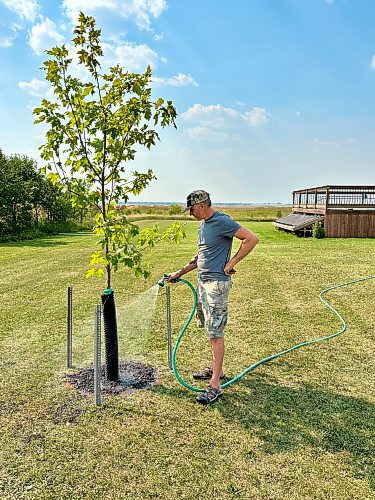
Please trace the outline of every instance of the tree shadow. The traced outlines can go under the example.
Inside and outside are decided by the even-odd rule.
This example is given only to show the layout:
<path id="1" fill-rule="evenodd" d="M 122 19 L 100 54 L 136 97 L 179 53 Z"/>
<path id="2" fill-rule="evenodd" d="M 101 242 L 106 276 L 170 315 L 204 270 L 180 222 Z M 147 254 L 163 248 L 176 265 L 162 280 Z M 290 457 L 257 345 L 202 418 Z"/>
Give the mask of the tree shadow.
<path id="1" fill-rule="evenodd" d="M 284 452 L 297 448 L 308 446 L 333 453 L 350 452 L 356 471 L 356 478 L 368 478 L 372 487 L 375 487 L 374 446 L 375 405 L 358 398 L 336 394 L 319 389 L 310 384 L 303 383 L 296 387 L 281 386 L 275 379 L 264 374 L 255 374 L 250 379 L 242 381 L 242 386 L 252 391 L 241 391 L 241 383 L 238 387 L 238 391 L 226 391 L 225 404 L 219 404 L 217 407 L 226 420 L 239 423 L 261 439 L 264 451 L 269 454 Z"/>
<path id="2" fill-rule="evenodd" d="M 55 238 L 57 237 L 50 237 L 52 238 L 47 238 L 31 240 L 25 240 L 14 242 L 0 243 L 0 247 L 13 247 L 17 248 L 28 247 L 32 248 L 33 247 L 48 247 L 63 246 L 69 243 L 62 241 L 56 241 Z"/>
<path id="3" fill-rule="evenodd" d="M 65 246 L 69 244 L 69 242 L 63 241 L 63 238 L 70 237 L 80 237 L 89 235 L 93 234 L 89 232 L 78 232 L 76 233 L 62 233 L 57 235 L 47 236 L 42 237 L 29 240 L 13 241 L 4 242 L 0 242 L 0 247 L 44 247 Z"/>

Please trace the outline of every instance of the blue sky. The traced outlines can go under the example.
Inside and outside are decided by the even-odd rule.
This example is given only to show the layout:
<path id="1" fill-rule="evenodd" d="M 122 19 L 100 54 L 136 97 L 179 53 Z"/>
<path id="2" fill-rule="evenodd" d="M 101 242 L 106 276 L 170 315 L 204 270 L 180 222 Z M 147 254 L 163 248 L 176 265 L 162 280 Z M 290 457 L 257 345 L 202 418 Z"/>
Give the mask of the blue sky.
<path id="1" fill-rule="evenodd" d="M 375 1 L 369 0 L 198 0 L 0 0 L 0 147 L 6 154 L 19 153 L 38 158 L 37 148 L 43 141 L 42 127 L 33 126 L 32 110 L 48 92 L 40 67 L 45 57 L 44 51 L 54 45 L 69 42 L 77 13 L 81 10 L 95 17 L 102 32 L 106 63 L 120 62 L 128 70 L 143 71 L 148 63 L 153 67 L 155 97 L 172 99 L 178 111 L 178 128 L 161 131 L 161 141 L 151 152 L 141 151 L 131 169 L 153 169 L 158 177 L 138 199 L 142 201 L 183 201 L 190 190 L 202 188 L 210 192 L 214 202 L 291 202 L 291 190 L 328 184 L 375 184 Z"/>

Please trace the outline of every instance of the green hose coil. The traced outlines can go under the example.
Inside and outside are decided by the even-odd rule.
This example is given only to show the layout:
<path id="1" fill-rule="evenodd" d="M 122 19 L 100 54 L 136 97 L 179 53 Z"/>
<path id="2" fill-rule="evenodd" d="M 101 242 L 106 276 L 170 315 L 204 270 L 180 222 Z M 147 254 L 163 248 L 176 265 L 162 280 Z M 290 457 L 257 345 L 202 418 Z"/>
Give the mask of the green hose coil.
<path id="1" fill-rule="evenodd" d="M 375 275 L 371 275 L 366 277 L 353 280 L 334 285 L 326 288 L 320 292 L 319 297 L 322 303 L 332 311 L 338 318 L 341 322 L 342 326 L 340 330 L 330 335 L 316 339 L 302 342 L 284 350 L 263 359 L 248 367 L 242 372 L 227 382 L 221 385 L 222 388 L 227 387 L 241 379 L 245 375 L 260 365 L 270 361 L 287 353 L 305 346 L 324 341 L 338 336 L 346 331 L 347 327 L 346 321 L 344 319 L 340 314 L 324 297 L 327 292 L 338 288 L 365 281 L 370 280 L 375 278 Z M 194 299 L 194 304 L 187 320 L 177 338 L 172 354 L 172 367 L 175 376 L 182 386 L 190 390 L 196 392 L 203 392 L 205 390 L 191 385 L 182 379 L 178 372 L 176 365 L 176 356 L 180 342 L 188 327 L 194 315 L 197 304 L 197 294 L 195 288 L 188 280 L 179 277 L 179 281 L 188 285 L 193 293 Z"/>

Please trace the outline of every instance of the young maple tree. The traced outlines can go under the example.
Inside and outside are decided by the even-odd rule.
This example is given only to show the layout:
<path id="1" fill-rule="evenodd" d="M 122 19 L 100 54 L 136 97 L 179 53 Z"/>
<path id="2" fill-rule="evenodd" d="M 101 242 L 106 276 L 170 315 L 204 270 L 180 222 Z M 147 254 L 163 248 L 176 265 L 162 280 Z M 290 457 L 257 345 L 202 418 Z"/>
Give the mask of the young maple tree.
<path id="1" fill-rule="evenodd" d="M 39 149 L 50 179 L 70 192 L 73 205 L 97 207 L 94 230 L 102 249 L 92 254 L 87 277 L 106 274 L 107 289 L 111 289 L 111 273 L 121 265 L 131 268 L 136 276 L 149 276 L 148 266 L 143 257 L 144 249 L 153 247 L 158 241 L 166 239 L 178 240 L 183 234 L 180 224 L 175 223 L 162 233 L 157 225 L 142 229 L 136 224 L 128 220 L 125 214 L 116 208 L 120 202 L 127 202 L 130 195 L 138 195 L 155 177 L 151 169 L 144 173 L 136 171 L 129 172 L 128 165 L 136 157 L 137 147 L 142 146 L 150 149 L 160 137 L 154 127 L 159 125 L 163 128 L 170 125 L 176 126 L 176 110 L 171 101 L 165 101 L 161 98 L 153 100 L 151 94 L 151 67 L 142 74 L 128 72 L 119 65 L 110 68 L 106 74 L 102 72 L 101 63 L 103 52 L 100 39 L 101 30 L 97 29 L 94 18 L 81 12 L 74 33 L 73 43 L 80 66 L 86 68 L 87 78 L 79 78 L 72 74 L 72 58 L 66 46 L 54 47 L 46 52 L 50 57 L 43 65 L 46 80 L 51 84 L 55 96 L 53 100 L 43 99 L 33 113 L 38 116 L 34 123 L 44 122 L 47 126 L 46 141 Z"/>

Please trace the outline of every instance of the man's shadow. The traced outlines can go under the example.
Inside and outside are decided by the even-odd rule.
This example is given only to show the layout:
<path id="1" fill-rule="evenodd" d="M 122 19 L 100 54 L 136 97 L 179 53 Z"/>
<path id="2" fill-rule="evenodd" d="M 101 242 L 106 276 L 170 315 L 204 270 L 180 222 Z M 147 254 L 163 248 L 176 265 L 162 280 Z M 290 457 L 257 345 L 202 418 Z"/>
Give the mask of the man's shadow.
<path id="1" fill-rule="evenodd" d="M 332 453 L 346 452 L 350 453 L 357 479 L 368 478 L 372 487 L 375 487 L 375 465 L 374 461 L 375 451 L 375 405 L 358 398 L 336 394 L 306 383 L 300 383 L 297 387 L 283 386 L 273 377 L 264 373 L 254 373 L 250 376 L 245 376 L 240 382 L 225 390 L 224 397 L 212 405 L 206 407 L 206 411 L 218 410 L 226 420 L 240 425 L 261 440 L 263 451 L 270 454 L 286 452 L 298 448 L 308 447 Z M 179 398 L 184 397 L 180 390 L 158 387 L 160 391 Z M 249 458 L 255 459 L 253 452 L 249 450 Z M 191 398 L 191 393 L 186 392 L 186 398 Z"/>
<path id="2" fill-rule="evenodd" d="M 350 452 L 356 472 L 356 478 L 368 478 L 375 488 L 375 432 L 375 405 L 358 398 L 333 393 L 307 383 L 300 383 L 298 387 L 282 386 L 272 376 L 258 373 L 244 379 L 239 385 L 247 388 L 252 391 L 234 391 L 229 395 L 228 403 L 219 408 L 226 420 L 239 423 L 262 440 L 264 452 L 272 454 L 308 446 L 333 453 Z"/>

